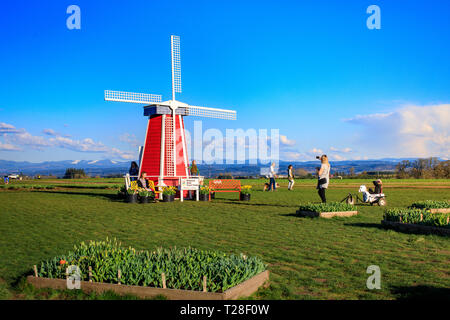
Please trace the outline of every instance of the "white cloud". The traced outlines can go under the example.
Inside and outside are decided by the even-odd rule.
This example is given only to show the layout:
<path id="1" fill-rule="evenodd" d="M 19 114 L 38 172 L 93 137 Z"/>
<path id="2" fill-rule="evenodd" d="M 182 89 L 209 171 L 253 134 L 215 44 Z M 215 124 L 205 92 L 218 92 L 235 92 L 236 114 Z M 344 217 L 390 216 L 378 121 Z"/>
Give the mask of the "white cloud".
<path id="1" fill-rule="evenodd" d="M 322 150 L 317 148 L 314 148 L 310 150 L 309 153 L 314 154 L 321 154 L 319 155 L 323 154 L 323 151 Z"/>
<path id="2" fill-rule="evenodd" d="M 135 155 L 130 152 L 126 152 L 113 147 L 109 147 L 100 142 L 95 142 L 92 138 L 87 138 L 80 140 L 71 139 L 66 136 L 62 136 L 53 130 L 51 129 L 44 129 L 42 132 L 53 137 L 47 139 L 45 136 L 34 136 L 32 135 L 24 129 L 17 129 L 12 125 L 4 123 L 0 123 L 0 133 L 5 141 L 5 143 L 0 142 L 0 150 L 5 151 L 16 151 L 21 150 L 18 146 L 26 146 L 35 149 L 42 150 L 49 147 L 56 147 L 70 150 L 78 152 L 83 152 L 102 153 L 111 157 L 123 159 L 133 159 Z"/>
<path id="3" fill-rule="evenodd" d="M 283 152 L 282 154 L 282 158 L 281 160 L 289 161 L 290 159 L 291 161 L 298 160 L 303 160 L 305 159 L 305 155 L 303 153 L 299 152 L 290 151 L 288 152 Z"/>
<path id="4" fill-rule="evenodd" d="M 18 145 L 22 145 L 30 147 L 34 149 L 42 149 L 43 147 L 47 147 L 51 146 L 51 143 L 43 137 L 41 136 L 34 136 L 27 132 L 27 131 L 24 130 L 19 133 L 8 135 L 5 138 L 6 141 L 10 143 L 14 143 Z"/>
<path id="5" fill-rule="evenodd" d="M 47 135 L 54 136 L 59 136 L 59 134 L 52 129 L 44 129 L 42 132 Z"/>
<path id="6" fill-rule="evenodd" d="M 355 117 L 347 119 L 344 119 L 344 121 L 348 122 L 361 123 L 365 123 L 380 120 L 386 119 L 394 114 L 393 112 L 389 113 L 380 113 L 365 115 L 356 115 Z"/>
<path id="7" fill-rule="evenodd" d="M 346 158 L 338 154 L 333 154 L 328 156 L 330 160 L 342 161 L 347 160 Z"/>
<path id="8" fill-rule="evenodd" d="M 22 150 L 20 148 L 16 146 L 11 144 L 5 143 L 0 142 L 0 151 L 18 151 Z"/>
<path id="9" fill-rule="evenodd" d="M 139 140 L 138 140 L 134 134 L 126 133 L 125 133 L 120 136 L 119 135 L 119 140 L 125 142 L 129 144 L 135 148 L 136 148 L 142 145 Z"/>
<path id="10" fill-rule="evenodd" d="M 288 136 L 283 135 L 279 135 L 280 139 L 281 145 L 292 146 L 296 144 L 296 141 L 295 140 L 291 140 L 286 137 Z"/>
<path id="11" fill-rule="evenodd" d="M 340 148 L 330 147 L 330 151 L 341 153 L 351 153 L 352 151 L 352 149 L 347 147 L 348 148 L 338 149 Z"/>
<path id="12" fill-rule="evenodd" d="M 130 160 L 135 159 L 135 155 L 133 153 L 129 152 L 122 151 L 116 148 L 111 148 L 111 149 L 109 152 L 109 153 L 112 157 L 117 158 L 128 160 Z"/>
<path id="13" fill-rule="evenodd" d="M 75 151 L 84 152 L 107 152 L 109 148 L 100 142 L 94 142 L 91 138 L 87 138 L 82 140 L 74 140 L 66 137 L 56 136 L 58 137 L 48 139 L 50 143 L 51 141 L 52 146 L 68 149 Z"/>
<path id="14" fill-rule="evenodd" d="M 439 105 L 418 106 L 412 105 L 405 106 L 393 112 L 384 114 L 375 114 L 363 116 L 360 115 L 344 121 L 355 124 L 361 125 L 364 129 L 361 135 L 361 145 L 379 153 L 393 157 L 428 157 L 433 156 L 445 158 L 450 158 L 450 104 L 443 104 Z"/>
<path id="15" fill-rule="evenodd" d="M 23 130 L 15 128 L 13 125 L 2 122 L 0 122 L 0 134 L 14 134 L 18 133 L 23 132 Z"/>

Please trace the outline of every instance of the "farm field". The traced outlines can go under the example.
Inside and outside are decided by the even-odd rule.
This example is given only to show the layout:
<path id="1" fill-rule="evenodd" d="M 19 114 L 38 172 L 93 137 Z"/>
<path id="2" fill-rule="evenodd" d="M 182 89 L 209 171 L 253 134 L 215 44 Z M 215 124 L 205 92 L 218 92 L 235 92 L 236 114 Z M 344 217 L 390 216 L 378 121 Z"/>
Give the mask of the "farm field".
<path id="1" fill-rule="evenodd" d="M 241 180 L 242 185 L 249 184 L 254 187 L 250 202 L 240 202 L 236 193 L 221 193 L 210 203 L 190 201 L 169 203 L 128 204 L 116 198 L 117 188 L 124 180 L 120 179 L 98 179 L 13 181 L 10 185 L 18 189 L 0 188 L 0 299 L 85 298 L 81 295 L 52 293 L 43 295 L 40 291 L 31 289 L 23 284 L 23 276 L 30 273 L 32 265 L 70 250 L 82 241 L 116 238 L 126 246 L 150 250 L 157 247 L 192 247 L 261 257 L 271 273 L 269 287 L 261 289 L 250 298 L 259 299 L 395 299 L 421 296 L 450 297 L 450 237 L 404 233 L 381 228 L 384 207 L 357 205 L 358 215 L 353 217 L 325 219 L 302 218 L 295 215 L 300 203 L 320 201 L 314 187 L 317 180 L 297 179 L 293 192 L 287 190 L 287 180 L 279 180 L 281 187 L 277 192 L 262 192 L 262 186 L 266 180 Z M 408 206 L 418 200 L 450 200 L 450 180 L 391 179 L 383 181 L 388 204 L 386 208 Z M 355 194 L 362 183 L 372 187 L 371 180 L 331 180 L 327 196 L 328 201 L 340 201 L 350 192 Z M 381 270 L 381 290 L 366 289 L 367 268 L 371 265 L 378 265 Z M 29 185 L 52 186 L 52 189 L 39 189 L 21 188 Z"/>

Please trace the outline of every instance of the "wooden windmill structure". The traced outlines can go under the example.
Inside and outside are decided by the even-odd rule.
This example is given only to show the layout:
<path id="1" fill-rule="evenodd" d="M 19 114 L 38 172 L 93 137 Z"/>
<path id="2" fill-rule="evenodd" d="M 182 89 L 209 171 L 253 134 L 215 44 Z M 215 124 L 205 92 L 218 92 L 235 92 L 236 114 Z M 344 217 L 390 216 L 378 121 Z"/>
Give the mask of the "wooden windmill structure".
<path id="1" fill-rule="evenodd" d="M 180 178 L 189 178 L 189 163 L 184 126 L 183 116 L 196 116 L 232 120 L 236 120 L 236 111 L 190 105 L 176 100 L 175 93 L 182 93 L 181 84 L 180 40 L 178 36 L 171 35 L 172 100 L 162 101 L 162 95 L 105 90 L 105 100 L 144 104 L 144 116 L 149 117 L 144 145 L 140 155 L 139 174 L 146 172 L 148 178 L 154 181 L 155 185 L 162 186 L 178 185 Z"/>

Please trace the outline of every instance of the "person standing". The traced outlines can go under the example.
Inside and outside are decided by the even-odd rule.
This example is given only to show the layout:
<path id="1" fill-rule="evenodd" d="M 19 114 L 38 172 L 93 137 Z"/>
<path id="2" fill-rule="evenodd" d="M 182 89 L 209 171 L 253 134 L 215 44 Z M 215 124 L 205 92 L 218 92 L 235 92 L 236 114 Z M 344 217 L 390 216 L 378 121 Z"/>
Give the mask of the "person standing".
<path id="1" fill-rule="evenodd" d="M 271 191 L 276 190 L 276 183 L 275 179 L 276 177 L 275 166 L 275 162 L 273 162 L 270 167 L 269 179 L 270 177 L 269 187 L 268 191 Z"/>
<path id="2" fill-rule="evenodd" d="M 319 159 L 321 160 L 321 167 L 317 168 L 318 180 L 318 186 L 317 184 L 318 193 L 322 201 L 322 203 L 326 203 L 326 196 L 325 192 L 328 187 L 329 183 L 330 165 L 328 159 L 326 155 L 322 155 Z"/>
<path id="3" fill-rule="evenodd" d="M 190 174 L 190 176 L 197 176 L 199 175 L 199 171 L 195 160 L 194 161 L 193 159 L 192 164 L 189 168 Z M 193 199 L 194 197 L 194 192 L 190 190 L 188 192 L 188 197 L 189 199 Z M 198 192 L 197 190 L 196 192 Z"/>
<path id="4" fill-rule="evenodd" d="M 288 190 L 292 190 L 295 183 L 294 179 L 293 168 L 293 167 L 294 166 L 290 165 L 288 167 Z"/>
<path id="5" fill-rule="evenodd" d="M 137 181 L 138 179 L 139 172 L 139 168 L 136 162 L 134 161 L 133 161 L 129 170 L 129 174 L 131 177 L 130 176 L 130 181 Z"/>
<path id="6" fill-rule="evenodd" d="M 199 174 L 198 168 L 196 164 L 196 161 L 194 160 L 193 159 L 191 167 L 189 168 L 190 172 L 190 175 L 193 176 L 198 176 Z"/>

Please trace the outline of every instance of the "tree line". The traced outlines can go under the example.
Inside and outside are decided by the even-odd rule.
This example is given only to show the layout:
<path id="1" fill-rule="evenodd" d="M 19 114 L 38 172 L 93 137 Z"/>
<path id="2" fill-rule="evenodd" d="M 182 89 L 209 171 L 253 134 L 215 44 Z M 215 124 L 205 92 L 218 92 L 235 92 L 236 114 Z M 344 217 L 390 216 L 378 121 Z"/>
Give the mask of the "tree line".
<path id="1" fill-rule="evenodd" d="M 429 158 L 417 159 L 413 161 L 405 160 L 398 163 L 396 167 L 396 178 L 421 178 L 425 179 L 440 178 L 450 178 L 450 160 L 440 161 L 438 158 L 432 157 Z"/>
<path id="2" fill-rule="evenodd" d="M 86 178 L 87 176 L 84 170 L 85 169 L 67 168 L 66 170 L 63 178 L 66 179 L 73 179 Z"/>

